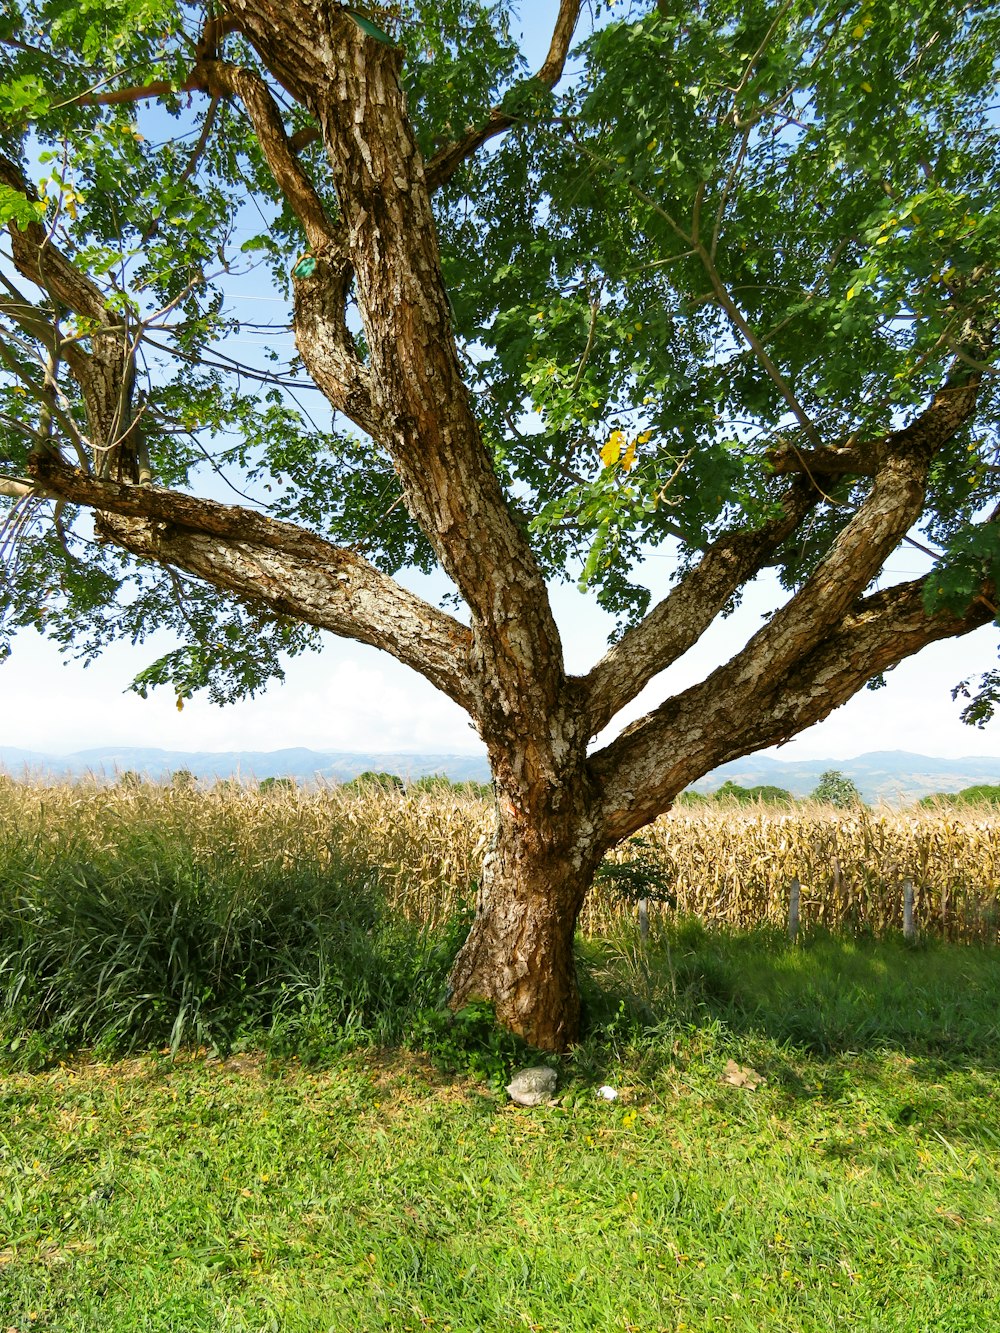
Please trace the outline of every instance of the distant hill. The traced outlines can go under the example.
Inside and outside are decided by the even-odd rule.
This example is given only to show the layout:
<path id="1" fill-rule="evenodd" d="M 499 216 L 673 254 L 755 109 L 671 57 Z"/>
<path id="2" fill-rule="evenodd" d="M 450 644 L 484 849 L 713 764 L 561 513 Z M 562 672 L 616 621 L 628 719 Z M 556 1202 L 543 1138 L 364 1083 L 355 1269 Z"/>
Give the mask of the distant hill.
<path id="1" fill-rule="evenodd" d="M 110 779 L 129 769 L 157 782 L 184 768 L 200 779 L 291 777 L 303 783 L 318 780 L 344 782 L 368 770 L 392 773 L 409 780 L 438 773 L 455 781 L 489 781 L 486 756 L 441 754 L 322 752 L 300 747 L 273 751 L 180 752 L 138 747 L 105 747 L 58 755 L 0 746 L 0 768 L 13 776 L 72 777 L 90 774 Z M 695 791 L 712 792 L 728 780 L 745 787 L 768 784 L 783 787 L 799 798 L 812 792 L 824 770 L 835 769 L 851 777 L 868 802 L 909 803 L 934 792 L 954 792 L 978 783 L 1000 783 L 1000 758 L 941 759 L 902 751 L 882 751 L 843 760 L 783 760 L 754 755 L 725 765 L 693 785 Z"/>
<path id="2" fill-rule="evenodd" d="M 387 753 L 321 752 L 301 747 L 273 751 L 179 752 L 139 747 L 96 748 L 58 755 L 0 746 L 0 767 L 13 776 L 31 775 L 53 778 L 92 775 L 112 779 L 121 772 L 134 771 L 156 782 L 179 770 L 187 770 L 200 779 L 237 778 L 261 780 L 268 777 L 292 777 L 301 782 L 320 780 L 345 782 L 365 771 L 383 771 L 411 780 L 428 775 L 444 775 L 455 781 L 489 781 L 489 765 L 484 756 Z"/>
<path id="3" fill-rule="evenodd" d="M 780 760 L 765 756 L 750 756 L 724 765 L 693 785 L 693 790 L 710 793 L 729 780 L 746 787 L 767 784 L 783 787 L 797 797 L 807 796 L 816 786 L 823 772 L 832 769 L 851 777 L 867 802 L 909 803 L 936 792 L 956 792 L 977 783 L 1000 783 L 1000 757 L 944 759 L 902 751 L 878 751 L 843 760 Z"/>

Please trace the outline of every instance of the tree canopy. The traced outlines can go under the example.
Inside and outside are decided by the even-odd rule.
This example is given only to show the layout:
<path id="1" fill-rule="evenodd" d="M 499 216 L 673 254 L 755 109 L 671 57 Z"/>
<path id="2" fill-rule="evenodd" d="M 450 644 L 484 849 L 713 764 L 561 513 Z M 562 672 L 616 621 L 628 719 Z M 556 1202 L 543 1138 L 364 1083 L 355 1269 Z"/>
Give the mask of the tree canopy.
<path id="1" fill-rule="evenodd" d="M 807 527 L 772 553 L 789 589 L 806 579 L 872 485 L 866 452 L 942 388 L 990 359 L 998 233 L 994 54 L 999 28 L 993 7 L 900 3 L 597 6 L 572 80 L 527 77 L 509 4 L 424 3 L 369 8 L 405 53 L 403 76 L 420 151 L 447 179 L 436 196 L 438 231 L 454 326 L 486 441 L 548 576 L 576 576 L 627 625 L 644 614 L 650 594 L 633 576 L 641 551 L 670 542 L 688 563 L 734 523 L 762 525 L 775 510 L 775 474 L 815 468 L 820 447 L 826 486 Z M 87 450 L 86 395 L 72 377 L 73 356 L 109 318 L 120 319 L 150 474 L 163 486 L 203 485 L 214 470 L 272 512 L 359 548 L 383 571 L 434 565 L 434 552 L 403 504 L 389 456 L 341 415 L 332 421 L 307 395 L 301 362 L 240 370 L 231 276 L 255 269 L 290 299 L 296 259 L 316 243 L 286 181 L 276 182 L 256 121 L 256 101 L 281 120 L 314 205 L 336 215 L 336 196 L 310 116 L 275 83 L 223 4 L 206 27 L 204 6 L 165 0 L 13 4 L 0 22 L 0 218 L 13 228 L 4 280 L 3 457 L 8 474 L 22 477 L 42 431 L 78 464 Z M 18 543 L 4 630 L 29 622 L 86 656 L 115 635 L 142 639 L 152 625 L 174 627 L 184 646 L 138 676 L 138 688 L 168 681 L 182 698 L 201 686 L 221 700 L 255 689 L 314 634 L 163 571 L 91 545 L 70 510 Z M 941 558 L 925 596 L 959 610 L 1000 558 L 995 525 L 978 523 L 996 491 L 996 377 L 979 389 L 976 426 L 956 433 L 932 465 L 922 529 Z M 501 126 L 507 134 L 475 157 L 462 135 L 484 138 Z M 45 244 L 52 272 L 36 273 L 35 251 Z M 59 393 L 47 407 L 47 361 Z"/>
<path id="2" fill-rule="evenodd" d="M 519 48 L 516 4 L 428 0 L 350 7 L 323 0 L 14 0 L 0 21 L 0 453 L 7 504 L 3 633 L 32 624 L 79 656 L 170 626 L 181 646 L 139 672 L 135 684 L 228 699 L 256 689 L 324 629 L 377 645 L 415 668 L 469 711 L 488 747 L 501 798 L 478 920 L 455 969 L 456 996 L 494 997 L 506 1021 L 547 1044 L 565 1040 L 575 1019 L 533 1028 L 543 997 L 514 994 L 543 956 L 568 987 L 572 924 L 603 851 L 661 812 L 687 784 L 724 761 L 795 734 L 925 644 L 996 620 L 1000 546 L 996 366 L 998 218 L 997 8 L 934 0 L 690 0 L 552 5 L 549 52 L 534 70 Z M 777 569 L 788 598 L 727 664 L 588 755 L 587 743 L 769 568 Z M 619 622 L 617 641 L 585 677 L 567 677 L 545 579 L 576 578 Z M 250 272 L 285 303 L 297 350 L 291 360 L 243 365 L 238 339 L 253 331 L 233 297 Z M 455 584 L 458 615 L 429 605 L 391 577 L 407 567 L 443 569 Z M 674 587 L 653 607 L 636 567 L 651 548 L 676 557 Z M 930 554 L 924 577 L 878 583 L 886 558 L 906 540 Z M 971 721 L 988 718 L 1000 688 L 995 672 L 979 688 L 965 682 Z M 524 944 L 527 919 L 542 921 L 539 950 Z"/>

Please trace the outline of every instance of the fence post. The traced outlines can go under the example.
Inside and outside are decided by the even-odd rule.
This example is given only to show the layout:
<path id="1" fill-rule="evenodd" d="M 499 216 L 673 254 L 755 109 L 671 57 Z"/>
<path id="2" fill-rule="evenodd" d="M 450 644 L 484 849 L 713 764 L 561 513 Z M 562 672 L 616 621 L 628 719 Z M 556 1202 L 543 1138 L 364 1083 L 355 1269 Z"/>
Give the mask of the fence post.
<path id="1" fill-rule="evenodd" d="M 644 944 L 648 937 L 649 929 L 648 899 L 642 898 L 638 900 L 638 917 L 640 937 Z"/>
<path id="2" fill-rule="evenodd" d="M 789 939 L 793 944 L 796 940 L 799 926 L 800 902 L 800 882 L 797 876 L 791 880 L 789 893 L 788 928 Z"/>
<path id="3" fill-rule="evenodd" d="M 914 919 L 914 888 L 912 879 L 906 878 L 903 884 L 903 931 L 904 939 L 909 942 L 915 942 L 917 935 Z"/>

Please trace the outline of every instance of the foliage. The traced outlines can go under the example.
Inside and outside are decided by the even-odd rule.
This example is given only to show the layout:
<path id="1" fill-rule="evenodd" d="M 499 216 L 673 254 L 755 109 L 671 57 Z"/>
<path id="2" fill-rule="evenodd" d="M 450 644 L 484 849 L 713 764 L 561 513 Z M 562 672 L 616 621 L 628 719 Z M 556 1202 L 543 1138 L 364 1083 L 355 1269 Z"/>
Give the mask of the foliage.
<path id="1" fill-rule="evenodd" d="M 552 92 L 525 76 L 508 5 L 468 0 L 420 0 L 350 12 L 379 41 L 399 43 L 416 135 L 426 157 L 501 104 L 514 123 L 506 137 L 467 164 L 434 198 L 451 309 L 486 439 L 547 574 L 578 579 L 624 623 L 644 611 L 649 593 L 634 572 L 641 552 L 668 544 L 689 564 L 719 530 L 762 522 L 778 495 L 766 461 L 772 447 L 875 438 L 913 414 L 949 376 L 962 326 L 994 311 L 999 201 L 994 53 L 1000 40 L 996 7 L 924 0 L 758 3 L 596 5 L 582 33 L 573 75 Z M 0 26 L 0 149 L 27 177 L 29 191 L 0 185 L 0 218 L 21 229 L 41 219 L 74 265 L 89 275 L 137 335 L 149 407 L 143 425 L 154 477 L 166 486 L 216 492 L 218 477 L 271 512 L 361 550 L 383 571 L 434 567 L 435 555 L 408 515 L 387 452 L 309 405 L 301 361 L 270 349 L 244 367 L 246 338 L 268 336 L 233 298 L 246 278 L 270 278 L 278 326 L 305 238 L 239 106 L 182 91 L 203 13 L 176 0 L 130 0 L 112 5 L 16 0 Z M 33 626 L 85 661 L 115 637 L 143 643 L 153 627 L 172 631 L 179 645 L 137 674 L 136 689 L 171 688 L 181 704 L 197 689 L 222 702 L 281 678 L 285 656 L 317 645 L 316 632 L 254 605 L 236 606 L 197 580 L 126 560 L 109 544 L 93 544 L 85 517 L 69 508 L 60 523 L 19 528 L 23 555 L 5 588 L 4 633 Z M 931 606 L 964 606 L 998 565 L 995 526 L 982 523 L 996 474 L 997 377 L 986 377 L 976 428 L 960 431 L 935 461 L 924 534 L 943 550 L 926 595 Z M 23 474 L 45 398 L 33 369 L 41 347 L 8 315 L 3 316 L 12 351 L 0 368 L 0 455 L 13 476 Z M 799 587 L 868 491 L 866 477 L 832 481 L 812 523 L 777 555 L 786 586 Z M 319 143 L 300 154 L 332 216 L 337 211 Z M 168 83 L 158 103 L 98 100 L 93 91 Z M 80 394 L 66 376 L 62 423 L 85 419 Z M 261 68 L 251 45 L 234 34 L 231 54 L 247 69 Z M 94 330 L 66 318 L 59 332 L 85 344 Z M 308 129 L 304 111 L 290 108 L 288 131 Z"/>
<path id="2" fill-rule="evenodd" d="M 967 805 L 971 806 L 984 805 L 1000 805 L 1000 786 L 982 783 L 965 788 L 956 793 L 938 793 L 922 798 L 919 804 L 923 807 L 935 807 L 939 805 Z"/>
<path id="3" fill-rule="evenodd" d="M 676 898 L 669 876 L 666 872 L 662 861 L 648 840 L 640 837 L 633 837 L 615 856 L 606 858 L 598 868 L 595 883 L 627 903 L 634 903 L 644 900 L 675 906 Z"/>
<path id="4" fill-rule="evenodd" d="M 8 859 L 0 905 L 4 950 L 0 963 L 0 999 L 9 1052 L 15 1055 L 28 1035 L 35 1049 L 55 1051 L 86 1045 L 112 1053 L 165 1044 L 173 1050 L 198 1042 L 226 1052 L 239 1037 L 269 1031 L 277 1048 L 292 1041 L 304 1053 L 321 1029 L 326 1050 L 355 1030 L 387 1035 L 424 986 L 439 990 L 444 976 L 430 967 L 416 928 L 381 921 L 376 888 L 363 868 L 337 862 L 325 868 L 271 868 L 251 873 L 219 856 L 212 868 L 199 864 L 182 842 L 164 843 L 153 830 L 139 829 L 94 861 L 56 859 L 41 882 L 23 860 Z"/>
<path id="5" fill-rule="evenodd" d="M 475 797 L 486 799 L 492 796 L 492 784 L 479 782 L 472 780 L 454 781 L 443 775 L 435 774 L 421 777 L 407 783 L 407 790 L 412 793 L 421 793 Z"/>
<path id="6" fill-rule="evenodd" d="M 839 809 L 847 809 L 862 802 L 861 793 L 852 779 L 837 770 L 827 770 L 821 776 L 810 798 L 817 802 L 832 805 Z"/>
<path id="7" fill-rule="evenodd" d="M 707 794 L 688 789 L 679 794 L 674 803 L 674 808 L 685 809 L 691 808 L 707 804 L 710 798 Z"/>
<path id="8" fill-rule="evenodd" d="M 391 773 L 367 770 L 345 784 L 345 789 L 362 793 L 365 789 L 375 789 L 387 792 L 402 792 L 405 788 L 404 782 L 398 775 Z"/>
<path id="9" fill-rule="evenodd" d="M 794 803 L 794 798 L 787 790 L 771 784 L 763 784 L 750 787 L 743 787 L 727 779 L 714 794 L 714 798 L 724 800 L 729 799 L 742 804 L 752 804 L 757 802 L 775 805 L 790 805 Z"/>

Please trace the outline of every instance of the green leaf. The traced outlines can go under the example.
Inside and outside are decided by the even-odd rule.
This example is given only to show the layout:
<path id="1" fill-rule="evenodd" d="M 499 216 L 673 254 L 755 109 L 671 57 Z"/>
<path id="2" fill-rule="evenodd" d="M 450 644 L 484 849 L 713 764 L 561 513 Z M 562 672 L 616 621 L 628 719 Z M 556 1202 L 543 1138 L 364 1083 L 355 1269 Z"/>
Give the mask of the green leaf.
<path id="1" fill-rule="evenodd" d="M 44 217 L 46 206 L 44 200 L 31 200 L 25 195 L 0 182 L 0 226 L 4 226 L 13 221 L 22 231 L 32 222 L 40 221 Z"/>
<path id="2" fill-rule="evenodd" d="M 368 37 L 387 45 L 394 46 L 394 42 L 390 35 L 385 32 L 369 19 L 352 8 L 344 6 L 344 11 L 353 21 Z"/>

